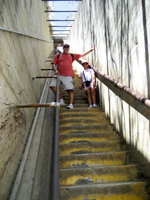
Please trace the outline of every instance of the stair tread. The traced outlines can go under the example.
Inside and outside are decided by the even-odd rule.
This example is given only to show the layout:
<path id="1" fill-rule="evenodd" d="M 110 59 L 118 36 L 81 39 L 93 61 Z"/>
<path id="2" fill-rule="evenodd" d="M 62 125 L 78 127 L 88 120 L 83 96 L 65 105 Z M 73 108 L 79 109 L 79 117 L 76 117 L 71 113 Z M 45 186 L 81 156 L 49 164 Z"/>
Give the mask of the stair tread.
<path id="1" fill-rule="evenodd" d="M 113 125 L 109 123 L 109 119 L 105 117 L 105 113 L 100 107 L 88 109 L 88 100 L 84 90 L 79 90 L 77 84 L 75 83 L 75 87 L 74 93 L 75 97 L 74 102 L 74 109 L 68 110 L 64 107 L 60 107 L 59 120 L 59 169 L 60 175 L 60 197 L 64 200 L 85 200 L 92 199 L 90 200 L 103 199 L 123 199 L 127 200 L 130 199 L 147 200 L 147 197 L 143 196 L 147 193 L 142 192 L 146 184 L 143 177 L 144 177 L 142 169 L 135 163 L 132 150 L 127 150 L 125 142 L 115 130 Z M 61 94 L 66 104 L 69 103 L 69 98 L 67 92 L 61 90 Z M 75 82 L 79 82 L 79 76 L 75 75 L 74 83 Z"/>
<path id="2" fill-rule="evenodd" d="M 126 165 L 121 165 L 107 166 L 96 166 L 86 167 L 86 170 L 97 169 L 104 169 L 117 168 L 132 167 L 137 167 L 137 164 L 133 163 Z M 75 168 L 61 168 L 58 170 L 63 171 L 79 171 L 77 170 L 81 171 L 85 169 L 83 168 L 77 167 Z"/>
<path id="3" fill-rule="evenodd" d="M 97 125 L 93 124 L 95 125 L 83 125 L 85 126 L 79 125 L 72 125 L 71 127 L 65 126 L 59 126 L 60 128 L 64 127 L 72 129 L 75 128 L 79 128 L 77 127 L 81 128 L 80 127 L 86 128 L 91 127 L 89 128 L 98 127 L 96 128 L 103 126 L 112 127 L 113 129 L 113 125 L 109 124 L 110 125 L 106 124 L 97 124 L 99 125 L 95 124 Z"/>
<path id="4" fill-rule="evenodd" d="M 120 182 L 116 182 L 102 183 L 98 183 L 88 184 L 78 185 L 64 186 L 60 186 L 60 189 L 67 188 L 85 188 L 96 187 L 100 186 L 101 187 L 106 187 L 111 186 L 109 187 L 114 186 L 124 185 L 128 185 L 137 184 L 135 183 L 141 184 L 139 183 L 143 184 L 143 182 L 139 180 L 140 181 L 134 181 Z"/>
<path id="5" fill-rule="evenodd" d="M 124 140 L 119 139 L 117 140 L 112 140 L 106 141 L 92 142 L 88 141 L 90 142 L 85 142 L 84 145 L 93 144 L 94 145 L 102 143 L 111 143 L 124 142 Z M 68 145 L 73 145 L 84 144 L 81 142 L 77 142 L 79 143 L 64 143 L 58 144 L 61 146 L 66 145 L 70 146 Z"/>
<path id="6" fill-rule="evenodd" d="M 123 150 L 125 151 L 111 152 L 92 152 L 88 154 L 89 155 L 82 153 L 84 154 L 74 154 L 64 155 L 60 155 L 60 157 L 68 157 L 66 156 L 71 157 L 72 156 L 77 157 L 78 156 L 79 157 L 86 156 L 90 155 L 88 156 L 98 155 L 107 154 L 108 155 L 121 154 L 122 152 L 122 154 L 126 153 L 130 153 L 134 151 L 130 150 Z"/>

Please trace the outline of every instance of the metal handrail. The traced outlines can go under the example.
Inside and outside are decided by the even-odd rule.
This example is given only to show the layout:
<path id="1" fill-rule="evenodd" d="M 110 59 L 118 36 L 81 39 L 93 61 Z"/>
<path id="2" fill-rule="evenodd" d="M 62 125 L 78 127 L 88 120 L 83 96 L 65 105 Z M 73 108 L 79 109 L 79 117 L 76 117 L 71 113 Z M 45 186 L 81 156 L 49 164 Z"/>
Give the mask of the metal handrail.
<path id="1" fill-rule="evenodd" d="M 92 67 L 92 68 L 95 72 L 95 76 L 111 90 L 118 96 L 127 103 L 149 120 L 150 120 L 150 100 L 147 98 L 146 98 L 135 92 L 121 83 L 118 82 L 114 79 L 105 74 L 100 71 L 99 72 L 96 68 Z"/>
<path id="2" fill-rule="evenodd" d="M 2 27 L 0 27 L 0 30 L 3 31 L 4 31 L 17 34 L 25 36 L 39 40 L 44 41 L 50 43 L 51 43 L 51 42 L 44 39 L 40 38 L 30 35 L 17 31 L 6 28 Z"/>
<path id="3" fill-rule="evenodd" d="M 57 76 L 55 75 L 51 76 L 32 76 L 32 80 L 36 79 L 37 78 L 57 78 Z"/>
<path id="4" fill-rule="evenodd" d="M 59 101 L 59 75 L 57 74 L 58 75 L 50 76 L 43 77 L 41 78 L 57 78 L 56 93 L 56 102 L 46 103 L 43 104 L 41 103 L 43 96 L 46 86 L 47 82 L 48 79 L 46 81 L 42 95 L 40 102 L 40 103 L 36 104 L 11 104 L 10 107 L 13 108 L 25 108 L 34 107 L 38 107 L 38 113 L 36 113 L 36 121 L 34 121 L 34 128 L 36 123 L 37 120 L 40 107 L 56 107 L 55 120 L 55 126 L 54 143 L 53 162 L 53 169 L 52 167 L 53 172 L 52 187 L 53 187 L 52 192 L 52 200 L 59 200 L 59 110 L 60 106 Z M 30 134 L 30 140 L 28 140 L 28 142 L 26 150 L 25 150 L 23 162 L 21 163 L 22 167 L 20 168 L 12 191 L 10 199 L 14 200 L 16 197 L 19 186 L 18 182 L 19 183 L 20 183 L 24 167 L 27 157 L 31 143 L 33 135 L 34 129 L 33 127 L 32 130 L 32 134 Z"/>
<path id="5" fill-rule="evenodd" d="M 17 193 L 18 191 L 22 176 L 25 165 L 29 151 L 31 144 L 33 136 L 35 129 L 39 114 L 40 110 L 40 108 L 38 107 L 35 115 L 32 127 L 30 133 L 26 147 L 24 152 L 20 166 L 18 171 L 17 176 L 15 180 L 15 183 L 14 183 L 10 198 L 9 200 L 16 200 Z M 45 82 L 41 97 L 40 98 L 39 104 L 41 104 L 41 103 L 43 99 L 47 84 L 48 80 L 48 78 Z M 16 105 L 11 105 L 11 107 L 13 107 Z"/>
<path id="6" fill-rule="evenodd" d="M 52 200 L 59 200 L 59 107 L 56 107 L 55 122 L 55 130 L 54 141 L 54 145 L 53 162 L 53 168 L 52 171 L 53 169 L 52 188 L 53 186 L 52 191 Z M 59 77 L 57 73 L 57 79 L 56 96 L 56 102 L 59 102 Z"/>

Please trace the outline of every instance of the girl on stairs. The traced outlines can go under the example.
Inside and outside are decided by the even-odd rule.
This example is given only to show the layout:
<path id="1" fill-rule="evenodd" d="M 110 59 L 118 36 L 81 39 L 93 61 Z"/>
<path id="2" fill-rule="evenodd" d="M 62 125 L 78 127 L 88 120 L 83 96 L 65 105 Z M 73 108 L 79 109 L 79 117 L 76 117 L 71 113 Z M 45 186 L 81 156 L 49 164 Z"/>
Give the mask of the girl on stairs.
<path id="1" fill-rule="evenodd" d="M 96 86 L 95 81 L 95 74 L 93 70 L 89 67 L 89 65 L 88 61 L 84 60 L 83 62 L 82 60 L 82 65 L 84 69 L 80 74 L 79 89 L 83 90 L 82 89 L 82 84 L 84 87 L 84 89 L 87 95 L 89 106 L 88 108 L 95 108 L 97 107 L 96 103 L 95 90 Z"/>

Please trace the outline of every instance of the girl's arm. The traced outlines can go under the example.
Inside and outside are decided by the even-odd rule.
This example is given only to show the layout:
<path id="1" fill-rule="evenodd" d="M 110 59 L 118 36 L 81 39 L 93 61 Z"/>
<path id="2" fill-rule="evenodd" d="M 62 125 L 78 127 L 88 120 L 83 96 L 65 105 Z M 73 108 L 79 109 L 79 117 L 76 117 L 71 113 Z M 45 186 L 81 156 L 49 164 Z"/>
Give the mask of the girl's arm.
<path id="1" fill-rule="evenodd" d="M 79 89 L 83 90 L 82 89 L 82 77 L 80 77 L 79 84 Z"/>
<path id="2" fill-rule="evenodd" d="M 93 86 L 95 89 L 96 85 L 95 73 L 93 73 L 93 78 L 92 76 L 93 80 Z"/>

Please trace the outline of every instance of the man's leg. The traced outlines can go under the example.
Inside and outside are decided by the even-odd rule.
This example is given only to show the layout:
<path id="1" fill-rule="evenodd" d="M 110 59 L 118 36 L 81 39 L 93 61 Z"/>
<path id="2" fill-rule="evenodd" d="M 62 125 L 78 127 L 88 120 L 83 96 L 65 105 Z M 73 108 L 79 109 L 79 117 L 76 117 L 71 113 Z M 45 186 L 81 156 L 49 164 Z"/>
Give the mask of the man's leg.
<path id="1" fill-rule="evenodd" d="M 74 107 L 73 106 L 74 98 L 74 94 L 73 90 L 67 90 L 67 91 L 69 94 L 69 104 L 70 102 L 69 106 L 66 107 L 66 109 L 73 109 Z"/>
<path id="2" fill-rule="evenodd" d="M 52 86 L 51 87 L 51 88 L 54 94 L 56 95 L 56 87 Z M 62 97 L 60 91 L 59 92 L 59 100 L 63 98 Z"/>
<path id="3" fill-rule="evenodd" d="M 60 79 L 61 80 L 64 87 L 64 90 L 68 92 L 69 96 L 69 106 L 66 107 L 66 109 L 73 109 L 74 107 L 73 108 L 74 96 L 74 92 L 73 91 L 74 87 L 73 78 L 69 76 L 61 76 Z"/>
<path id="4" fill-rule="evenodd" d="M 72 104 L 73 106 L 74 98 L 74 94 L 73 90 L 67 90 L 67 91 L 69 94 L 69 100 L 70 104 Z"/>

